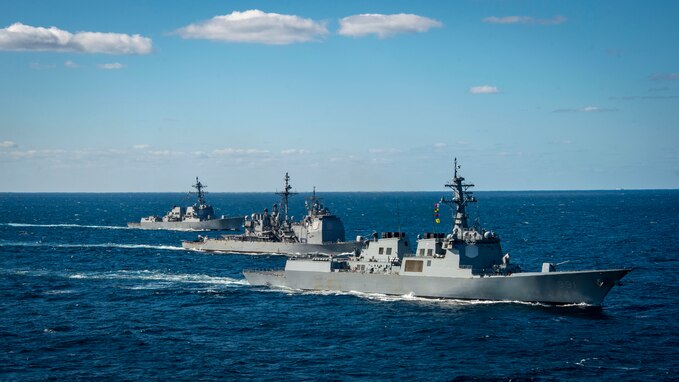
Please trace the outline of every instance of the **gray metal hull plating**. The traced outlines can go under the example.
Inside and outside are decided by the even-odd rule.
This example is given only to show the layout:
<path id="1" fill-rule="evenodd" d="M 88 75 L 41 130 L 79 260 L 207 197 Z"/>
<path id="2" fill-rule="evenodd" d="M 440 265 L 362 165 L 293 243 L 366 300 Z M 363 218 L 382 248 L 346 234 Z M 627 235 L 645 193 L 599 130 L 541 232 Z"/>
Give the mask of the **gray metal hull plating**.
<path id="1" fill-rule="evenodd" d="M 359 242 L 348 242 L 317 244 L 295 243 L 260 241 L 234 240 L 225 239 L 209 239 L 205 241 L 183 241 L 182 246 L 187 249 L 216 252 L 256 254 L 275 254 L 292 255 L 310 253 L 321 253 L 331 255 L 335 255 L 345 253 L 352 253 L 363 245 Z"/>
<path id="2" fill-rule="evenodd" d="M 245 271 L 244 275 L 251 285 L 274 286 L 305 290 L 356 291 L 366 293 L 377 293 L 389 295 L 406 295 L 411 294 L 418 297 L 463 299 L 468 300 L 485 300 L 539 302 L 554 304 L 577 304 L 600 305 L 609 291 L 630 270 L 624 269 L 612 270 L 535 273 L 519 273 L 508 276 L 476 277 L 464 278 L 442 277 L 402 276 L 395 274 L 368 274 L 348 272 L 269 271 Z"/>
<path id="3" fill-rule="evenodd" d="M 159 221 L 155 222 L 128 223 L 128 226 L 132 228 L 149 229 L 184 230 L 194 230 L 198 231 L 213 230 L 239 230 L 242 226 L 244 219 L 241 217 L 228 217 L 226 218 L 214 219 L 191 222 L 186 221 L 168 222 Z"/>

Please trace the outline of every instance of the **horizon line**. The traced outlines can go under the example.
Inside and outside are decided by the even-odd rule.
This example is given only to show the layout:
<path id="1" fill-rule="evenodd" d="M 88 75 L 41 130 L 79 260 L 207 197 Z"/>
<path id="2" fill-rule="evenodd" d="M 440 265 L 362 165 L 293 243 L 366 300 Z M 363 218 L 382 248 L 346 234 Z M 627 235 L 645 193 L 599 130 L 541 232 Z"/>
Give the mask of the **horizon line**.
<path id="1" fill-rule="evenodd" d="M 610 189 L 603 188 L 599 189 L 530 189 L 504 190 L 498 189 L 476 190 L 472 192 L 584 192 L 619 191 L 619 192 L 630 191 L 678 191 L 679 188 L 614 188 Z M 0 194 L 179 194 L 184 193 L 189 194 L 192 192 L 186 191 L 0 191 Z M 358 190 L 354 191 L 316 191 L 316 193 L 406 193 L 429 192 L 441 192 L 439 191 L 451 192 L 447 190 L 412 190 L 408 191 L 402 190 L 373 190 L 363 191 Z M 210 191 L 211 194 L 275 194 L 276 191 Z M 311 193 L 314 191 L 302 191 L 296 190 L 293 192 L 302 193 Z"/>

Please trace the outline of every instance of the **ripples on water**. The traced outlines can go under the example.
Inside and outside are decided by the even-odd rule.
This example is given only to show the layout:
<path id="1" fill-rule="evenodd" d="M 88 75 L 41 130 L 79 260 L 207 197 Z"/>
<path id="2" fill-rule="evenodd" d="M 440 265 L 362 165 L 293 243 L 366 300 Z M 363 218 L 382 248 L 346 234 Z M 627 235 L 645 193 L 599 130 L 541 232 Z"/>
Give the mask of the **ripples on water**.
<path id="1" fill-rule="evenodd" d="M 153 213 L 162 213 L 184 196 L 176 194 L 0 194 L 0 378 L 5 380 L 76 379 L 272 379 L 593 380 L 673 380 L 679 371 L 677 290 L 679 191 L 623 192 L 477 193 L 482 224 L 497 231 L 514 260 L 530 270 L 538 270 L 542 261 L 560 262 L 570 260 L 562 269 L 635 267 L 622 286 L 614 288 L 601 310 L 580 306 L 556 307 L 530 303 L 445 300 L 361 293 L 316 292 L 250 287 L 242 278 L 241 269 L 282 267 L 285 257 L 207 254 L 181 250 L 180 240 L 195 238 L 196 233 L 127 229 L 125 223 Z M 334 193 L 324 195 L 328 206 L 344 218 L 348 237 L 399 228 L 410 233 L 432 231 L 431 206 L 442 193 Z M 210 194 L 218 213 L 241 215 L 267 207 L 274 199 L 264 194 Z M 301 201 L 293 205 L 293 214 L 301 216 Z"/>

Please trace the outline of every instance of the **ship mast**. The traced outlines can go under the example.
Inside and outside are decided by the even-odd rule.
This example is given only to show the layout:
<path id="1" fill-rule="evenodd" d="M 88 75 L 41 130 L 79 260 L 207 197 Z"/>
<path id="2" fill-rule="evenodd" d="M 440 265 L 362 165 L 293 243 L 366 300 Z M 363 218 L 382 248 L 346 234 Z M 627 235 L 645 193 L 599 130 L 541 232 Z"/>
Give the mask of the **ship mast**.
<path id="1" fill-rule="evenodd" d="M 208 187 L 207 186 L 202 184 L 199 180 L 197 176 L 196 179 L 196 184 L 191 186 L 197 190 L 197 195 L 198 205 L 200 206 L 205 205 L 204 193 L 203 189 Z"/>
<path id="2" fill-rule="evenodd" d="M 457 234 L 458 238 L 462 238 L 463 231 L 469 228 L 468 223 L 468 216 L 466 212 L 466 205 L 476 201 L 471 191 L 467 190 L 475 185 L 463 183 L 465 178 L 458 175 L 458 170 L 460 167 L 457 163 L 457 157 L 454 160 L 454 176 L 445 186 L 452 189 L 453 193 L 453 197 L 450 201 L 442 197 L 441 202 L 450 205 L 455 204 L 453 233 Z"/>
<path id="3" fill-rule="evenodd" d="M 320 201 L 321 199 L 316 196 L 315 185 L 312 191 L 312 196 L 308 197 L 305 203 L 306 208 L 309 216 L 315 216 L 319 215 L 324 208 Z"/>
<path id="4" fill-rule="evenodd" d="M 280 192 L 276 192 L 276 195 L 280 195 L 282 199 L 282 205 L 284 209 L 285 215 L 285 221 L 289 220 L 288 219 L 288 203 L 289 197 L 298 194 L 290 191 L 292 188 L 289 183 L 290 178 L 288 173 L 286 171 L 285 178 L 284 176 L 285 183 L 284 190 Z"/>

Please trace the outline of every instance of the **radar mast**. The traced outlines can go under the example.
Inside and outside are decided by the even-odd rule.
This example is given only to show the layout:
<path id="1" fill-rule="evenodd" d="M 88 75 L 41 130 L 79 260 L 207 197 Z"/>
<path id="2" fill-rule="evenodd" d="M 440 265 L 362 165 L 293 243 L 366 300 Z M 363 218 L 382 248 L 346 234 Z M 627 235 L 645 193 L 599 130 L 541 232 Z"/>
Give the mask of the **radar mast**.
<path id="1" fill-rule="evenodd" d="M 288 173 L 286 172 L 284 179 L 285 183 L 284 190 L 280 192 L 276 192 L 276 195 L 280 195 L 282 200 L 282 206 L 284 209 L 285 217 L 285 221 L 288 221 L 288 205 L 289 197 L 298 194 L 290 191 L 292 188 L 289 183 L 290 178 Z"/>
<path id="2" fill-rule="evenodd" d="M 200 206 L 206 205 L 204 197 L 205 193 L 205 192 L 202 190 L 208 187 L 199 181 L 198 177 L 196 177 L 196 184 L 191 186 L 196 189 L 197 199 L 199 207 Z"/>
<path id="3" fill-rule="evenodd" d="M 454 176 L 445 186 L 453 190 L 452 199 L 448 200 L 442 197 L 441 202 L 450 205 L 455 204 L 454 219 L 454 224 L 452 233 L 458 238 L 462 238 L 463 231 L 468 230 L 468 216 L 466 212 L 466 207 L 468 203 L 477 202 L 471 191 L 467 190 L 475 185 L 472 184 L 464 183 L 464 177 L 458 175 L 458 170 L 460 167 L 457 163 L 457 157 L 454 160 Z"/>
<path id="4" fill-rule="evenodd" d="M 308 216 L 314 216 L 319 215 L 324 208 L 320 201 L 321 199 L 316 196 L 316 188 L 314 185 L 311 196 L 306 199 L 308 200 L 304 203 L 307 210 Z"/>

